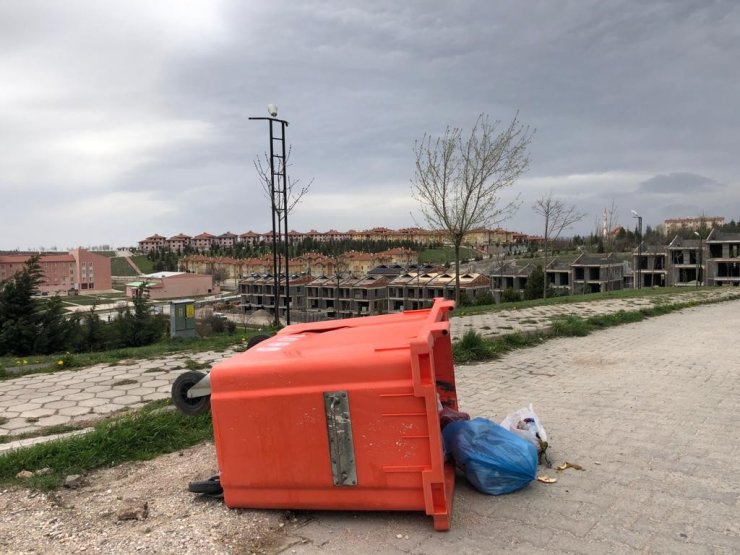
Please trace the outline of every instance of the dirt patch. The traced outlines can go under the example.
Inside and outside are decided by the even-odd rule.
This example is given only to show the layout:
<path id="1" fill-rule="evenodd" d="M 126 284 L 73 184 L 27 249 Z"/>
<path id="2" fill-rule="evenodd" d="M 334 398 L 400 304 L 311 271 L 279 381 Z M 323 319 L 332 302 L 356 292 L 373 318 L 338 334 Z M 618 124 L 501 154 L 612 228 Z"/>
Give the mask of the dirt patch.
<path id="1" fill-rule="evenodd" d="M 221 499 L 204 498 L 187 492 L 188 481 L 207 479 L 217 471 L 214 446 L 209 443 L 146 462 L 128 463 L 86 475 L 80 489 L 63 489 L 46 493 L 17 488 L 0 491 L 0 552 L 21 554 L 26 553 L 78 552 L 115 554 L 144 553 L 276 553 L 287 543 L 286 532 L 299 524 L 285 519 L 282 511 L 235 510 L 227 508 Z M 147 516 L 140 520 L 118 520 L 118 513 L 128 505 L 144 504 L 148 506 Z"/>

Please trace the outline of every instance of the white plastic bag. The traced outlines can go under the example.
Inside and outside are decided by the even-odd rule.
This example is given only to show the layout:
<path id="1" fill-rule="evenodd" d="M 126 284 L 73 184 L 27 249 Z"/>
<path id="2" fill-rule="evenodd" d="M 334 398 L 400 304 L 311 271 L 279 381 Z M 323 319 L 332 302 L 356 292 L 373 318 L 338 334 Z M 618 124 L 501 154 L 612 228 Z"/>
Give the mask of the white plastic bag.
<path id="1" fill-rule="evenodd" d="M 544 453 L 548 446 L 546 432 L 539 419 L 533 409 L 533 405 L 530 403 L 529 407 L 520 409 L 506 417 L 501 423 L 501 426 L 533 444 L 537 449 L 539 454 Z"/>

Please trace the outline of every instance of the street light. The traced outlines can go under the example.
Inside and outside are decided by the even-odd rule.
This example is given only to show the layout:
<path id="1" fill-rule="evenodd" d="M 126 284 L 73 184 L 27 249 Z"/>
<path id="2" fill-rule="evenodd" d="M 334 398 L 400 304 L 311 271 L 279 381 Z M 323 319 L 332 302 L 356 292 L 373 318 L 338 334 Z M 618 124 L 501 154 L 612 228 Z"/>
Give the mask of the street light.
<path id="1" fill-rule="evenodd" d="M 702 255 L 702 243 L 703 237 L 696 231 L 694 231 L 694 235 L 698 237 L 700 241 L 696 259 L 696 287 L 698 290 L 699 284 L 701 267 L 700 258 Z"/>
<path id="2" fill-rule="evenodd" d="M 638 250 L 637 271 L 637 275 L 638 279 L 637 288 L 641 289 L 642 284 L 641 275 L 641 256 L 642 252 L 641 248 L 642 242 L 642 218 L 635 210 L 631 210 L 633 217 L 638 219 Z"/>
<path id="3" fill-rule="evenodd" d="M 273 281 L 275 305 L 274 324 L 280 326 L 279 311 L 279 287 L 280 281 L 279 277 L 278 262 L 280 256 L 278 252 L 278 242 L 281 238 L 281 228 L 284 235 L 284 247 L 286 294 L 286 323 L 290 324 L 289 257 L 288 210 L 286 167 L 285 129 L 289 124 L 286 120 L 277 119 L 278 109 L 275 104 L 269 104 L 267 108 L 271 117 L 249 117 L 250 120 L 269 120 L 270 158 L 270 189 L 272 220 Z M 274 123 L 280 123 L 281 135 L 276 137 L 274 131 Z M 281 147 L 280 154 L 275 154 L 274 141 L 279 141 Z M 279 161 L 277 170 L 275 164 L 276 157 Z"/>

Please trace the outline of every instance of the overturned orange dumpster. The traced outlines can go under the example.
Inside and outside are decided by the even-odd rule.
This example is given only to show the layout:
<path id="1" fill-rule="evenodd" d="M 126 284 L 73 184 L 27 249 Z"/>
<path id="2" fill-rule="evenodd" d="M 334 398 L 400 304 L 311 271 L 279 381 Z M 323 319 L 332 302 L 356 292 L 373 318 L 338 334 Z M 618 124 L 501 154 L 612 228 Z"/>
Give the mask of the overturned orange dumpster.
<path id="1" fill-rule="evenodd" d="M 458 409 L 448 316 L 455 303 L 438 298 L 431 309 L 388 315 L 288 326 L 275 336 L 215 366 L 210 374 L 211 406 L 221 484 L 226 505 L 233 508 L 254 508 L 424 511 L 433 518 L 436 530 L 449 529 L 454 488 L 454 466 L 445 463 L 438 413 L 442 406 Z"/>

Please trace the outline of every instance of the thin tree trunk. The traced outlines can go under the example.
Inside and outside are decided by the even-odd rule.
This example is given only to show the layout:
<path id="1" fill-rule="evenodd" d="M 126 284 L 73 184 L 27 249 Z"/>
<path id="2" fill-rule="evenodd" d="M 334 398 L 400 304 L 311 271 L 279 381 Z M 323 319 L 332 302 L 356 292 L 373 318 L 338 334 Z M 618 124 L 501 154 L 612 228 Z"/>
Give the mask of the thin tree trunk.
<path id="1" fill-rule="evenodd" d="M 460 243 L 456 242 L 454 246 L 455 252 L 455 302 L 457 307 L 459 307 L 460 301 Z"/>

